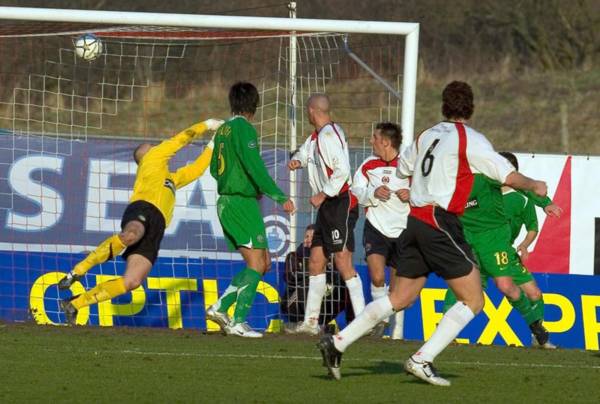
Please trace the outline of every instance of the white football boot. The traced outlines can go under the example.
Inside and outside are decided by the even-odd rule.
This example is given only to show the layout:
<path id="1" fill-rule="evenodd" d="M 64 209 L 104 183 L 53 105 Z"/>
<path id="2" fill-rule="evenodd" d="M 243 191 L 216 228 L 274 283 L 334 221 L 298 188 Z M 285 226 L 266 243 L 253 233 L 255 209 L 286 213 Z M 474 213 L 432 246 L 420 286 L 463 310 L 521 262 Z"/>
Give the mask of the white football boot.
<path id="1" fill-rule="evenodd" d="M 411 356 L 405 363 L 404 367 L 406 372 L 415 376 L 420 379 L 437 386 L 449 386 L 452 384 L 447 380 L 438 376 L 436 370 L 431 362 L 419 362 L 414 360 Z"/>
<path id="2" fill-rule="evenodd" d="M 284 328 L 285 333 L 290 334 L 304 334 L 312 336 L 317 336 L 320 332 L 320 328 L 318 324 L 312 325 L 308 323 L 304 322 L 300 322 L 293 328 Z"/>
<path id="3" fill-rule="evenodd" d="M 228 335 L 238 336 L 248 338 L 262 338 L 263 334 L 259 332 L 252 330 L 250 326 L 245 322 L 243 323 L 231 324 L 226 327 L 225 330 Z"/>
<path id="4" fill-rule="evenodd" d="M 215 309 L 214 305 L 209 307 L 206 311 L 206 318 L 214 322 L 219 325 L 220 329 L 223 334 L 227 334 L 226 327 L 230 325 L 231 321 L 230 317 L 226 313 L 222 313 Z"/>

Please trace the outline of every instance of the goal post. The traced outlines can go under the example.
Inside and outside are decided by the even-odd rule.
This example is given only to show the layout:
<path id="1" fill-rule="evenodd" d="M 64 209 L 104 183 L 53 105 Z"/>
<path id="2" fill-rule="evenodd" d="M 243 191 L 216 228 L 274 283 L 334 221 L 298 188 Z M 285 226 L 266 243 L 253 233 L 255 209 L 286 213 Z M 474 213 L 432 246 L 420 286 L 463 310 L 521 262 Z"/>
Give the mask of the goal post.
<path id="1" fill-rule="evenodd" d="M 401 122 L 404 145 L 413 140 L 419 25 L 412 23 L 304 19 L 292 18 L 245 17 L 0 7 L 0 19 L 9 20 L 0 25 L 0 56 L 5 62 L 0 68 L 0 229 L 0 319 L 17 321 L 32 318 L 41 324 L 63 323 L 57 300 L 68 297 L 54 286 L 63 274 L 107 236 L 120 230 L 120 217 L 131 193 L 136 168 L 130 153 L 140 140 L 159 141 L 201 119 L 228 117 L 227 90 L 235 80 L 253 81 L 260 93 L 260 102 L 253 121 L 260 137 L 261 153 L 272 176 L 297 201 L 298 213 L 291 218 L 267 198 L 261 200 L 273 264 L 261 283 L 248 321 L 255 327 L 274 331 L 280 328 L 283 309 L 278 304 L 287 294 L 283 262 L 287 253 L 296 249 L 296 238 L 315 217 L 309 202 L 310 192 L 306 173 L 286 170 L 289 155 L 313 129 L 306 118 L 305 103 L 312 92 L 326 92 L 332 97 L 333 115 L 349 136 L 353 171 L 370 152 L 368 139 L 377 121 Z M 134 325 L 216 329 L 216 324 L 205 323 L 204 312 L 243 264 L 238 253 L 228 253 L 216 211 L 216 183 L 207 172 L 201 178 L 178 191 L 173 221 L 167 230 L 157 262 L 147 282 L 133 293 L 81 312 L 79 322 L 97 325 Z M 124 261 L 117 259 L 96 267 L 77 284 L 74 294 L 123 273 Z M 103 42 L 103 53 L 90 62 L 77 56 L 72 43 L 85 33 L 92 33 Z M 206 143 L 206 138 L 176 154 L 173 169 L 195 159 Z M 323 307 L 340 307 L 332 301 Z"/>

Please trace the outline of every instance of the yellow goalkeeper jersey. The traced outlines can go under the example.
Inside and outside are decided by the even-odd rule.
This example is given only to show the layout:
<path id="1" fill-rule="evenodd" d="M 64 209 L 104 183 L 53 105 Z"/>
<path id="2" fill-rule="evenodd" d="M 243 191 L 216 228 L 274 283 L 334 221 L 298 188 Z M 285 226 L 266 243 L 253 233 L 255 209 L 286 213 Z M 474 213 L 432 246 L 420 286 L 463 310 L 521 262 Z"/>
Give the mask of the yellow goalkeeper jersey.
<path id="1" fill-rule="evenodd" d="M 169 161 L 179 150 L 187 145 L 198 136 L 204 133 L 208 129 L 204 123 L 199 123 L 189 128 L 151 148 L 143 157 L 138 166 L 133 192 L 130 202 L 141 200 L 151 203 L 159 209 L 163 215 L 167 227 L 171 221 L 175 203 L 176 190 L 190 183 L 202 175 L 210 163 L 212 155 L 212 143 L 209 144 L 194 162 L 179 169 L 175 172 L 169 172 Z"/>

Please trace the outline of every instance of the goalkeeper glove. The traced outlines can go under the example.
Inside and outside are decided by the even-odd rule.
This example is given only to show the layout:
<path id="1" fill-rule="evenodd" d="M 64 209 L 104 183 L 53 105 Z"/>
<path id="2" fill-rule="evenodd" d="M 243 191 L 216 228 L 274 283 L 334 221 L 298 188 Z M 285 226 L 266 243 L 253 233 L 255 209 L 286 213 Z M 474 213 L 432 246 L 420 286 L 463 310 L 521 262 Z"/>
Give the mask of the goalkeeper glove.
<path id="1" fill-rule="evenodd" d="M 214 131 L 218 129 L 224 122 L 223 120 L 216 119 L 212 119 L 212 118 L 204 121 L 204 123 L 209 130 L 213 130 Z"/>

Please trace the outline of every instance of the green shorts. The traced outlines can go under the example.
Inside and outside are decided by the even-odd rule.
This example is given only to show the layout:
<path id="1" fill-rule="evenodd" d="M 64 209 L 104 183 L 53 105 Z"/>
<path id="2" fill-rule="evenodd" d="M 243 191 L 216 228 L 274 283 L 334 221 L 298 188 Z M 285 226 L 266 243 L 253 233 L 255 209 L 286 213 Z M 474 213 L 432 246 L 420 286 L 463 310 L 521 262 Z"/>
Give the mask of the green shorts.
<path id="1" fill-rule="evenodd" d="M 267 249 L 268 247 L 264 222 L 257 198 L 232 195 L 223 195 L 218 198 L 217 207 L 218 217 L 224 232 L 228 247 L 231 251 L 235 251 L 240 247 L 259 249 Z"/>
<path id="2" fill-rule="evenodd" d="M 521 285 L 530 281 L 534 280 L 532 275 L 522 264 L 519 256 L 510 241 L 510 229 L 508 225 L 506 226 L 485 232 L 466 234 L 468 240 L 479 263 L 482 277 L 490 277 L 495 278 L 505 276 L 510 276 L 517 285 Z"/>

